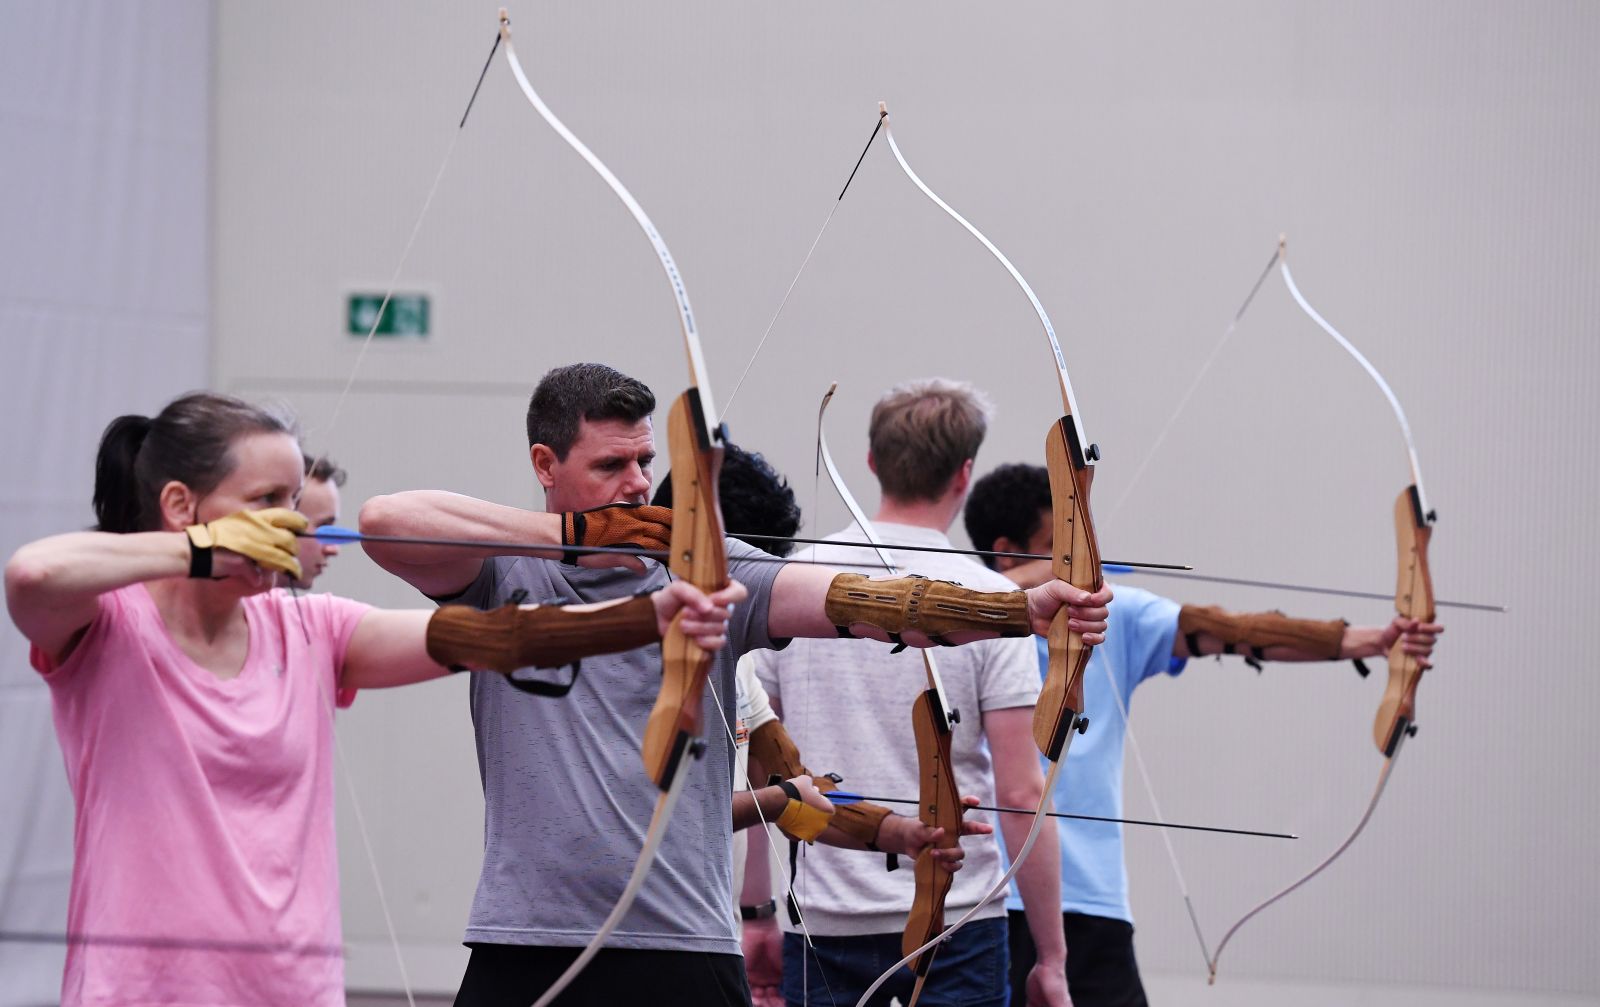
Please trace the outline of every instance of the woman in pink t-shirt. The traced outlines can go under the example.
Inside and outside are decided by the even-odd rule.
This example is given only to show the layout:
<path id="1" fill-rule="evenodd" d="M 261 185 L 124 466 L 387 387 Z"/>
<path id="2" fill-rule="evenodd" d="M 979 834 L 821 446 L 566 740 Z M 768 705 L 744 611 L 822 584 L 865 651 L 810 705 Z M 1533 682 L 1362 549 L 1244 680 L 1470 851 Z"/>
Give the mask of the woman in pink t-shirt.
<path id="1" fill-rule="evenodd" d="M 76 811 L 64 1004 L 342 1004 L 343 975 L 332 783 L 333 710 L 354 700 L 355 689 L 404 685 L 446 675 L 444 664 L 512 670 L 535 652 L 529 639 L 559 619 L 593 618 L 608 609 L 605 637 L 579 645 L 595 653 L 641 645 L 627 634 L 660 634 L 681 608 L 689 634 L 709 650 L 721 645 L 728 605 L 744 596 L 738 585 L 708 598 L 681 582 L 642 601 L 566 610 L 526 608 L 496 614 L 522 621 L 511 634 L 523 649 L 487 655 L 473 620 L 488 616 L 460 609 L 383 611 L 347 599 L 270 590 L 279 574 L 299 575 L 295 533 L 306 525 L 294 511 L 305 463 L 290 421 L 237 399 L 197 392 L 174 401 L 156 417 L 123 416 L 107 427 L 97 459 L 94 502 L 100 530 L 53 536 L 22 547 L 5 566 L 6 594 L 11 617 L 32 643 L 32 662 L 48 683 Z"/>

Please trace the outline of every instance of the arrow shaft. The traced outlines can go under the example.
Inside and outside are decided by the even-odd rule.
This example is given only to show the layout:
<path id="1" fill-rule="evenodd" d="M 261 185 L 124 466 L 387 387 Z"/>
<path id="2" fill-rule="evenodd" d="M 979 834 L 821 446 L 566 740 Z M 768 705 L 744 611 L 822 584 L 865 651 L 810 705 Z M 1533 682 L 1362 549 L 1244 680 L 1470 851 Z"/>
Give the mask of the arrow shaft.
<path id="1" fill-rule="evenodd" d="M 524 543 L 462 539 L 364 534 L 348 528 L 328 526 L 300 534 L 333 544 L 364 542 L 493 550 L 518 549 L 584 555 L 615 554 L 662 560 L 668 559 L 668 552 L 627 546 L 563 546 L 547 543 Z M 1191 567 L 1176 564 L 1134 563 L 1106 560 L 1103 565 L 1111 572 L 1212 583 L 1385 601 L 1393 601 L 1391 594 L 1193 573 Z M 1042 554 L 968 550 L 951 547 L 925 547 L 892 545 L 887 548 L 897 550 L 1028 559 L 1050 559 Z M 868 543 L 729 532 L 729 537 L 759 541 L 791 541 L 796 543 L 870 547 Z M 1502 614 L 1508 610 L 1502 605 L 1478 602 L 1438 600 L 1436 606 Z M 835 563 L 829 565 L 878 569 L 882 565 L 869 563 Z M 756 557 L 746 561 L 786 563 L 789 559 Z"/>
<path id="2" fill-rule="evenodd" d="M 1276 590 L 1378 600 L 1392 603 L 1394 599 L 1393 593 L 1370 592 L 1278 582 L 1181 572 L 1172 572 L 1156 570 L 1127 570 L 1128 574 L 1212 583 L 1266 588 Z M 1435 600 L 1436 606 L 1500 614 L 1504 614 L 1508 611 L 1506 607 L 1498 604 L 1466 601 Z"/>
<path id="3" fill-rule="evenodd" d="M 729 531 L 731 537 L 761 541 L 781 541 L 801 544 L 869 548 L 880 547 L 896 551 L 1049 561 L 1054 558 L 1047 554 L 1005 551 L 966 549 L 955 547 L 948 547 L 890 544 L 879 544 L 822 538 L 813 538 L 737 532 Z M 1183 564 L 1112 560 L 1105 560 L 1103 564 L 1134 569 L 1145 569 L 1183 571 L 1193 570 L 1192 566 Z"/>
<path id="4" fill-rule="evenodd" d="M 296 534 L 303 538 L 312 538 L 328 544 L 368 543 L 431 546 L 492 551 L 518 550 L 537 551 L 556 554 L 597 555 L 619 555 L 658 560 L 664 563 L 671 557 L 667 551 L 647 549 L 631 546 L 563 546 L 558 544 L 389 535 L 373 535 L 338 526 L 325 526 Z M 774 556 L 747 557 L 740 562 L 786 564 L 794 561 Z M 877 563 L 838 563 L 831 566 L 882 569 Z"/>
<path id="5" fill-rule="evenodd" d="M 1045 812 L 1049 817 L 1207 832 L 1277 839 L 1299 839 L 1297 835 L 1284 833 L 1144 820 L 1057 812 Z M 835 791 L 823 794 L 836 803 L 846 804 L 861 801 L 892 804 L 913 805 L 920 803 L 915 800 Z M 990 806 L 963 806 L 967 809 L 999 813 L 1033 815 L 1033 810 Z"/>

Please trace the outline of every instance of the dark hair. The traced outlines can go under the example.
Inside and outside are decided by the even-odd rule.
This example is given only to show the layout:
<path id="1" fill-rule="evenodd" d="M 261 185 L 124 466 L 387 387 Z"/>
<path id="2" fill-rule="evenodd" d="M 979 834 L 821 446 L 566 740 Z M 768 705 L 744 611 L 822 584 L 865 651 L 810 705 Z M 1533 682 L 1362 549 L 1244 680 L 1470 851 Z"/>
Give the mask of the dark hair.
<path id="1" fill-rule="evenodd" d="M 1042 466 L 1013 463 L 1000 466 L 974 483 L 964 510 L 964 523 L 975 550 L 992 550 L 998 538 L 1005 537 L 1017 543 L 1026 542 L 1036 534 L 1042 521 L 1042 512 L 1052 509 L 1052 498 L 1048 470 Z M 992 569 L 997 565 L 994 557 L 983 556 L 982 561 Z"/>
<path id="2" fill-rule="evenodd" d="M 789 538 L 797 532 L 801 524 L 801 513 L 793 490 L 762 455 L 727 444 L 719 479 L 718 490 L 725 528 L 740 532 Z M 787 556 L 796 547 L 793 541 L 741 540 L 754 547 L 779 557 Z M 669 471 L 653 496 L 652 503 L 658 506 L 671 506 L 671 475 Z"/>
<path id="3" fill-rule="evenodd" d="M 529 445 L 544 444 L 563 462 L 577 439 L 580 420 L 595 421 L 613 419 L 635 422 L 650 416 L 655 408 L 655 397 L 646 385 L 606 365 L 595 363 L 580 363 L 554 369 L 545 374 L 531 396 L 526 418 L 526 426 Z"/>
<path id="4" fill-rule="evenodd" d="M 307 478 L 330 483 L 337 487 L 343 487 L 348 477 L 347 472 L 330 459 L 326 454 L 315 456 L 306 456 L 304 474 Z"/>
<path id="5" fill-rule="evenodd" d="M 174 400 L 154 418 L 129 414 L 111 421 L 103 435 L 97 455 L 93 503 L 99 531 L 124 533 L 159 529 L 159 491 L 170 481 L 180 481 L 200 495 L 211 491 L 231 473 L 236 462 L 229 451 L 236 438 L 253 433 L 282 433 L 297 437 L 299 431 L 290 416 L 227 396 L 197 391 Z"/>

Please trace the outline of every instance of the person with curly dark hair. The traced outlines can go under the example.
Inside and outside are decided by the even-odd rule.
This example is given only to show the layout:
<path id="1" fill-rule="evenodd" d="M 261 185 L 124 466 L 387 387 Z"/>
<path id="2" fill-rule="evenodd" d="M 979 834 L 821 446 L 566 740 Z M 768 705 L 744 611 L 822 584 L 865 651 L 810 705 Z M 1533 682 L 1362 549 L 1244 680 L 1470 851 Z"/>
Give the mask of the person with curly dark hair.
<path id="1" fill-rule="evenodd" d="M 731 537 L 740 538 L 741 533 L 759 536 L 740 540 L 777 558 L 789 557 L 797 545 L 790 539 L 800 530 L 802 514 L 793 489 L 761 453 L 747 451 L 731 443 L 726 445 L 718 486 L 718 492 L 725 525 Z M 671 507 L 671 475 L 669 471 L 651 498 L 652 506 Z"/>
<path id="2" fill-rule="evenodd" d="M 1183 604 L 1119 583 L 1115 588 L 1106 643 L 1095 648 L 1083 676 L 1085 712 L 1093 727 L 1072 746 L 1054 800 L 1056 811 L 1121 818 L 1125 718 L 1134 688 L 1150 678 L 1181 673 L 1190 657 L 1237 653 L 1259 668 L 1260 662 L 1356 660 L 1383 655 L 1400 638 L 1425 666 L 1439 627 L 1397 617 L 1385 626 L 1350 626 L 1340 620 L 1321 622 L 1290 618 L 1276 612 L 1241 614 Z M 1066 971 L 1072 1002 L 1079 1007 L 1121 1007 L 1146 1003 L 1133 948 L 1133 927 L 1120 823 L 1057 819 L 1061 856 L 1061 910 L 1068 951 Z M 975 482 L 965 507 L 964 522 L 976 550 L 1051 554 L 1053 533 L 1051 486 L 1044 466 L 1006 463 Z M 1012 997 L 1019 997 L 1035 951 L 1014 889 L 1009 899 Z M 1050 561 L 990 556 L 983 561 L 1024 587 L 1052 577 Z M 1041 679 L 1049 663 L 1045 639 L 1036 638 Z"/>

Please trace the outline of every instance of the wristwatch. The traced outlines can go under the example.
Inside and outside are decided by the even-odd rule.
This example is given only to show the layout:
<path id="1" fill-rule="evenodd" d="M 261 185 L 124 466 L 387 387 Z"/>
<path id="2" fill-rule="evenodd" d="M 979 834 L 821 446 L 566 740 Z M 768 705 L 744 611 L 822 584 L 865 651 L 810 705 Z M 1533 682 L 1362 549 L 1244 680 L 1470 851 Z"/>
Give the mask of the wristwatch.
<path id="1" fill-rule="evenodd" d="M 775 899 L 769 899 L 766 903 L 754 906 L 740 905 L 740 918 L 744 921 L 758 920 L 775 916 L 776 912 Z"/>

